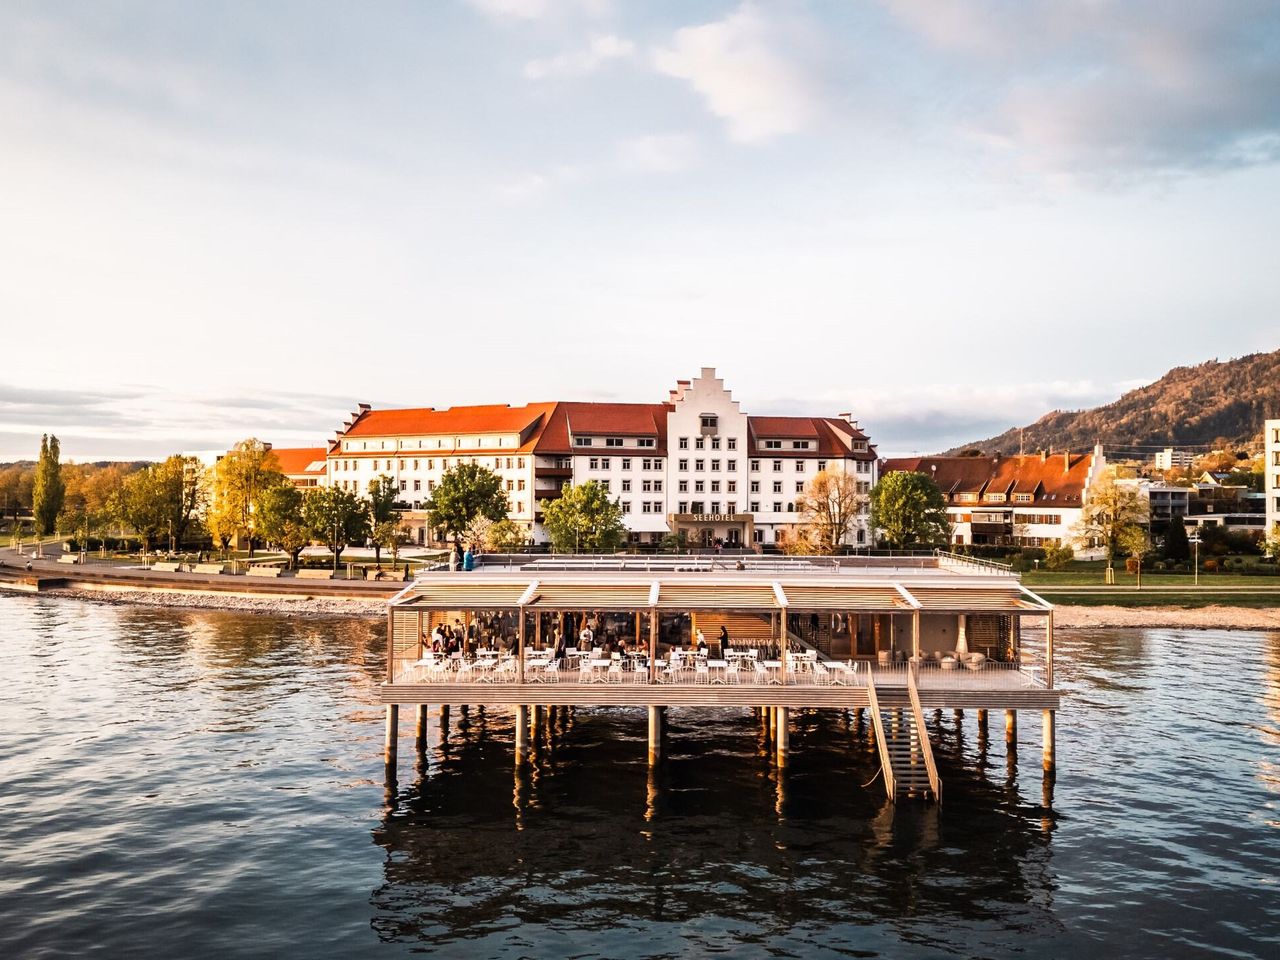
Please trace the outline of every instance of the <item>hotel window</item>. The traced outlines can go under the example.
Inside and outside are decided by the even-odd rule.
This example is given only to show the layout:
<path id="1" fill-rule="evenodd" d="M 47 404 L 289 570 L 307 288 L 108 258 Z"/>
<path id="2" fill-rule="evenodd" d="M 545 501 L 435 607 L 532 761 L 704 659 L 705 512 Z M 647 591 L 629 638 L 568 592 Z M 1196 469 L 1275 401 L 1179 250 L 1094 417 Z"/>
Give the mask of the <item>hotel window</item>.
<path id="1" fill-rule="evenodd" d="M 623 479 L 621 482 L 621 488 L 622 492 L 631 492 L 631 485 L 632 481 L 629 479 Z"/>
<path id="2" fill-rule="evenodd" d="M 796 472 L 804 472 L 805 470 L 806 460 L 800 459 L 795 461 L 795 468 Z"/>
<path id="3" fill-rule="evenodd" d="M 434 460 L 429 458 L 426 462 L 426 469 L 430 470 L 434 469 Z"/>
<path id="4" fill-rule="evenodd" d="M 779 440 L 765 440 L 762 445 L 766 449 L 782 449 L 782 442 Z"/>
<path id="5" fill-rule="evenodd" d="M 413 488 L 416 493 L 421 490 L 421 480 L 413 480 Z"/>
<path id="6" fill-rule="evenodd" d="M 701 459 L 695 459 L 695 471 L 705 471 L 705 460 Z"/>
<path id="7" fill-rule="evenodd" d="M 781 472 L 783 468 L 782 469 L 782 465 L 783 461 L 779 460 L 773 460 L 772 463 L 772 468 L 773 472 Z"/>
<path id="8" fill-rule="evenodd" d="M 651 513 L 651 506 L 650 501 L 642 501 L 642 505 L 641 505 L 643 513 Z"/>
<path id="9" fill-rule="evenodd" d="M 700 436 L 695 438 L 695 449 L 704 449 L 705 443 L 703 437 Z"/>
<path id="10" fill-rule="evenodd" d="M 513 465 L 512 458 L 509 457 L 505 459 L 505 465 L 507 469 L 512 469 Z"/>
<path id="11" fill-rule="evenodd" d="M 776 494 L 782 493 L 782 481 L 775 481 L 772 485 L 772 492 Z"/>
<path id="12" fill-rule="evenodd" d="M 775 501 L 772 505 L 773 512 L 777 513 L 782 511 L 782 502 Z"/>
<path id="13" fill-rule="evenodd" d="M 1012 499 L 1016 502 L 1028 503 L 1032 501 L 1033 498 L 1031 494 L 1027 493 L 1015 493 Z"/>
<path id="14" fill-rule="evenodd" d="M 678 471 L 688 471 L 688 459 L 678 459 Z"/>
<path id="15" fill-rule="evenodd" d="M 642 480 L 642 491 L 647 493 L 652 491 L 652 480 Z"/>
<path id="16" fill-rule="evenodd" d="M 619 447 L 623 446 L 623 440 L 620 438 L 605 438 L 605 447 Z"/>
<path id="17" fill-rule="evenodd" d="M 399 460 L 398 462 L 399 466 L 399 470 L 403 471 L 405 468 L 405 461 L 403 460 Z"/>
<path id="18" fill-rule="evenodd" d="M 631 470 L 632 463 L 631 458 L 622 458 L 621 463 L 621 470 Z"/>
<path id="19" fill-rule="evenodd" d="M 428 492 L 433 491 L 436 485 L 434 480 L 428 480 L 427 484 L 427 488 Z"/>
<path id="20" fill-rule="evenodd" d="M 655 500 L 653 503 L 653 513 L 663 513 L 663 501 L 659 501 Z"/>
<path id="21" fill-rule="evenodd" d="M 701 514 L 705 512 L 705 501 L 692 501 L 690 504 L 690 512 L 697 514 Z"/>
<path id="22" fill-rule="evenodd" d="M 726 469 L 731 472 L 736 472 L 737 468 L 737 463 L 736 459 L 732 459 L 727 461 L 726 465 Z"/>
<path id="23" fill-rule="evenodd" d="M 710 505 L 710 512 L 713 514 L 719 514 L 721 511 L 721 503 L 718 501 L 712 501 Z"/>
<path id="24" fill-rule="evenodd" d="M 710 488 L 710 492 L 715 493 L 720 493 L 720 481 L 711 481 Z"/>
<path id="25" fill-rule="evenodd" d="M 599 470 L 599 458 L 594 457 L 589 459 L 589 470 Z"/>
<path id="26" fill-rule="evenodd" d="M 494 470 L 502 470 L 502 458 L 498 457 L 494 457 Z"/>
<path id="27" fill-rule="evenodd" d="M 678 449 L 688 449 L 688 437 L 681 437 L 678 441 Z"/>
<path id="28" fill-rule="evenodd" d="M 514 491 L 514 481 L 509 478 L 506 482 L 506 489 L 509 493 Z"/>
<path id="29" fill-rule="evenodd" d="M 1003 493 L 988 493 L 984 495 L 984 500 L 987 502 L 991 502 L 995 503 L 1000 502 L 1005 502 L 1007 496 Z"/>
<path id="30" fill-rule="evenodd" d="M 602 457 L 600 463 L 601 461 L 601 469 L 607 470 L 611 468 L 611 458 L 607 457 Z"/>
<path id="31" fill-rule="evenodd" d="M 400 491 L 403 492 L 407 491 L 408 486 L 407 481 L 401 479 L 400 484 Z"/>
<path id="32" fill-rule="evenodd" d="M 523 457 L 517 459 L 517 469 L 525 469 L 525 461 Z"/>
<path id="33" fill-rule="evenodd" d="M 750 511 L 754 513 L 760 512 L 760 501 L 751 501 L 749 505 Z"/>
<path id="34" fill-rule="evenodd" d="M 523 478 L 517 481 L 517 489 L 520 491 L 524 491 L 526 488 L 526 482 Z"/>
<path id="35" fill-rule="evenodd" d="M 678 493 L 688 493 L 688 480 L 679 480 L 678 483 Z"/>
<path id="36" fill-rule="evenodd" d="M 714 415 L 701 415 L 701 427 L 704 429 L 716 429 L 718 422 L 718 418 Z"/>
<path id="37" fill-rule="evenodd" d="M 416 459 L 412 461 L 412 469 L 415 471 L 419 470 L 420 461 Z"/>
<path id="38" fill-rule="evenodd" d="M 736 502 L 730 501 L 725 504 L 725 512 L 732 515 L 737 513 L 737 506 Z"/>
<path id="39" fill-rule="evenodd" d="M 664 481 L 660 479 L 653 481 L 653 488 L 654 492 L 661 492 L 663 489 L 663 485 Z"/>
<path id="40" fill-rule="evenodd" d="M 817 469 L 819 473 L 827 469 L 827 460 L 817 460 Z"/>
<path id="41" fill-rule="evenodd" d="M 678 501 L 678 512 L 682 514 L 686 514 L 689 512 L 688 507 L 688 501 Z"/>
<path id="42" fill-rule="evenodd" d="M 736 493 L 736 480 L 731 480 L 727 482 L 726 490 L 730 493 Z"/>
<path id="43" fill-rule="evenodd" d="M 516 504 L 516 513 L 523 513 L 525 509 L 524 501 L 518 501 Z"/>
<path id="44" fill-rule="evenodd" d="M 732 451 L 737 449 L 737 443 L 735 437 L 727 438 L 727 449 Z"/>
<path id="45" fill-rule="evenodd" d="M 751 459 L 749 465 L 750 471 L 754 472 L 758 472 L 760 469 L 760 460 L 756 459 Z"/>
<path id="46" fill-rule="evenodd" d="M 720 437 L 713 437 L 711 440 L 711 450 L 720 450 Z"/>
<path id="47" fill-rule="evenodd" d="M 622 512 L 627 513 L 631 512 L 631 501 L 621 501 L 621 504 L 620 504 Z"/>
<path id="48" fill-rule="evenodd" d="M 795 484 L 795 493 L 803 493 L 804 489 L 804 481 L 797 481 Z"/>
<path id="49" fill-rule="evenodd" d="M 712 459 L 711 462 L 711 471 L 719 471 L 721 466 L 721 461 L 718 459 Z"/>
<path id="50" fill-rule="evenodd" d="M 592 446 L 592 438 L 588 437 L 574 437 L 574 445 L 586 447 Z"/>
<path id="51" fill-rule="evenodd" d="M 809 441 L 793 441 L 792 446 L 793 449 L 809 449 Z"/>
<path id="52" fill-rule="evenodd" d="M 700 480 L 696 480 L 694 486 L 694 492 L 699 493 L 703 493 L 705 490 L 705 486 L 704 481 Z"/>
<path id="53" fill-rule="evenodd" d="M 760 493 L 760 485 L 759 481 L 753 480 L 750 484 L 749 492 L 754 493 Z"/>
<path id="54" fill-rule="evenodd" d="M 753 542 L 758 543 L 764 543 L 764 531 L 756 528 L 753 532 Z"/>
<path id="55" fill-rule="evenodd" d="M 606 493 L 610 492 L 610 480 L 604 479 L 605 480 L 598 481 L 601 487 Z"/>
<path id="56" fill-rule="evenodd" d="M 637 446 L 643 448 L 652 448 L 656 446 L 656 442 L 654 438 L 639 438 L 636 443 Z"/>
<path id="57" fill-rule="evenodd" d="M 792 501 L 787 504 L 787 512 L 794 512 L 795 505 Z"/>

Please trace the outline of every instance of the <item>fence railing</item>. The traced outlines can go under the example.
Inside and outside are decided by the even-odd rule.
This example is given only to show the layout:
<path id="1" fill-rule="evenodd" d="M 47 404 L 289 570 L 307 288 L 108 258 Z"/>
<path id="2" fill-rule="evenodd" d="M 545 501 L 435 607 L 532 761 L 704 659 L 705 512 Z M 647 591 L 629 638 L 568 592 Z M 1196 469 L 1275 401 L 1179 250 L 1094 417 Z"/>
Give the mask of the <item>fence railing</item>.
<path id="1" fill-rule="evenodd" d="M 925 764 L 930 786 L 935 802 L 941 804 L 941 782 L 932 750 L 931 742 L 925 725 L 922 707 L 915 680 L 916 670 L 914 664 L 908 674 L 908 691 L 917 739 L 918 747 Z"/>

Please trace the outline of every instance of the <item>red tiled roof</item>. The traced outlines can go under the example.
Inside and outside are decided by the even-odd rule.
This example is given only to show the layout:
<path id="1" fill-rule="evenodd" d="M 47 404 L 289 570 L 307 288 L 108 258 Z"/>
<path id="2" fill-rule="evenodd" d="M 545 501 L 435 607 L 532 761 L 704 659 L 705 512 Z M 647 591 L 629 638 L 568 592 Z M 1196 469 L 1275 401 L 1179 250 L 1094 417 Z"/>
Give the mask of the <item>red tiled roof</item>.
<path id="1" fill-rule="evenodd" d="M 819 434 L 812 417 L 748 417 L 749 430 L 757 437 L 763 439 L 815 439 Z"/>
<path id="2" fill-rule="evenodd" d="M 655 447 L 643 449 L 655 456 L 665 456 L 667 444 L 667 414 L 671 408 L 666 404 L 596 403 L 562 402 L 557 404 L 535 446 L 535 452 L 539 454 L 573 454 L 572 434 L 596 436 L 612 435 L 628 437 L 656 437 Z"/>
<path id="3" fill-rule="evenodd" d="M 539 403 L 518 407 L 503 405 L 461 406 L 438 410 L 431 408 L 417 408 L 367 411 L 361 414 L 344 434 L 347 438 L 427 435 L 522 434 L 548 416 L 555 407 L 555 403 Z"/>
<path id="4" fill-rule="evenodd" d="M 287 476 L 291 476 L 307 474 L 324 474 L 326 468 L 325 464 L 327 449 L 323 447 L 315 448 L 282 448 L 273 446 L 270 451 L 279 463 L 280 471 Z M 312 470 L 312 465 L 318 463 L 317 467 Z"/>
<path id="5" fill-rule="evenodd" d="M 1057 454 L 998 457 L 891 458 L 883 461 L 882 476 L 894 472 L 912 471 L 932 476 L 943 493 L 952 501 L 961 493 L 1032 493 L 1035 503 L 1080 504 L 1093 460 L 1093 454 Z"/>

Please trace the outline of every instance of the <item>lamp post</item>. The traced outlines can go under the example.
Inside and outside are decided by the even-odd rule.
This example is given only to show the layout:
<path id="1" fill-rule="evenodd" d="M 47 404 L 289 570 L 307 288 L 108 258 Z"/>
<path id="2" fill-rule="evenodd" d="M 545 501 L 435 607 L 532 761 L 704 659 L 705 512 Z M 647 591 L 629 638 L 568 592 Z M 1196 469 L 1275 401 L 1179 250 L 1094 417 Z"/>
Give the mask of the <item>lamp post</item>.
<path id="1" fill-rule="evenodd" d="M 1194 581 L 1193 585 L 1198 587 L 1198 576 L 1199 572 L 1198 555 L 1198 550 L 1201 542 L 1201 538 L 1198 533 L 1190 538 L 1189 541 L 1193 546 L 1194 551 L 1193 568 L 1193 573 Z"/>

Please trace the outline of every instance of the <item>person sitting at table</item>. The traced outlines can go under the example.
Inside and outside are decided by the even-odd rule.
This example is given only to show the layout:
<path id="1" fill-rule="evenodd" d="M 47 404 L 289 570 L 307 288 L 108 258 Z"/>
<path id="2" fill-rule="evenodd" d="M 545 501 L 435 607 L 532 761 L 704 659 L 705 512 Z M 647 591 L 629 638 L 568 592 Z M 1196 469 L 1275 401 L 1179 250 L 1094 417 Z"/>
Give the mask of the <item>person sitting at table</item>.
<path id="1" fill-rule="evenodd" d="M 618 653 L 621 657 L 625 659 L 627 652 L 627 648 L 625 638 L 620 637 L 614 645 L 614 651 Z"/>
<path id="2" fill-rule="evenodd" d="M 720 658 L 727 659 L 731 646 L 730 637 L 727 630 L 727 626 L 722 624 L 721 626 L 718 640 L 720 645 Z"/>

